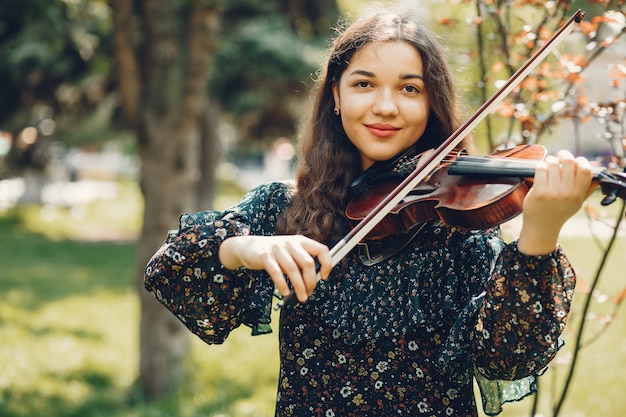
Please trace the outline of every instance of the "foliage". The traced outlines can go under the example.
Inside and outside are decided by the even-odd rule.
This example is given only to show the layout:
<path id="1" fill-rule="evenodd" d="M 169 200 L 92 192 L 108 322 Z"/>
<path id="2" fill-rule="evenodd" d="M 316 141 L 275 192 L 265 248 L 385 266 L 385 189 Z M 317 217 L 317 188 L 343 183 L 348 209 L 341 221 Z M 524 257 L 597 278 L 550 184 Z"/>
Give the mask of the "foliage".
<path id="1" fill-rule="evenodd" d="M 241 136 L 274 139 L 281 136 L 292 136 L 296 129 L 298 114 L 289 104 L 294 102 L 294 95 L 301 95 L 295 99 L 302 99 L 308 87 L 300 84 L 302 80 L 307 79 L 316 67 L 305 52 L 318 56 L 313 48 L 299 38 L 294 37 L 288 22 L 284 16 L 276 16 L 252 18 L 228 40 L 223 39 L 217 50 L 213 74 L 212 91 L 219 99 L 222 109 L 241 121 Z M 228 71 L 220 70 L 227 67 Z"/>
<path id="2" fill-rule="evenodd" d="M 611 147 L 605 143 L 581 145 L 580 140 L 582 125 L 590 121 L 598 105 L 589 92 L 590 88 L 586 75 L 592 69 L 594 61 L 621 38 L 624 19 L 624 12 L 617 3 L 592 1 L 585 5 L 588 11 L 585 19 L 571 36 L 522 83 L 502 104 L 495 115 L 490 115 L 477 133 L 484 147 L 490 150 L 505 142 L 524 143 L 552 142 L 556 131 L 568 121 L 573 124 L 575 143 L 565 146 L 576 147 L 577 152 L 609 152 Z M 456 63 L 465 66 L 471 66 L 474 71 L 465 72 L 474 79 L 464 78 L 464 82 L 475 87 L 466 89 L 476 92 L 472 102 L 481 104 L 536 51 L 574 11 L 576 4 L 563 1 L 499 1 L 463 1 L 461 7 L 452 13 L 441 13 L 439 20 L 440 27 L 466 33 L 465 44 L 457 46 Z M 620 65 L 615 65 L 604 72 L 604 80 L 613 81 L 606 86 L 619 95 Z M 594 81 L 603 76 L 595 74 Z"/>
<path id="3" fill-rule="evenodd" d="M 216 50 L 211 91 L 224 111 L 237 121 L 238 136 L 243 140 L 263 140 L 272 141 L 282 136 L 293 137 L 300 121 L 302 106 L 310 87 L 306 82 L 313 74 L 322 60 L 321 52 L 324 48 L 334 22 L 338 14 L 334 1 L 311 2 L 301 1 L 269 1 L 239 0 L 228 3 L 223 13 L 221 34 Z M 294 10 L 306 12 L 294 15 Z"/>
<path id="4" fill-rule="evenodd" d="M 19 169 L 33 167 L 43 170 L 48 161 L 52 142 L 59 141 L 68 146 L 99 146 L 124 134 L 128 129 L 121 110 L 113 59 L 112 11 L 107 0 L 7 0 L 0 2 L 0 75 L 0 131 L 13 138 L 14 144 L 8 158 L 11 168 Z M 309 86 L 301 82 L 310 78 L 320 61 L 319 52 L 338 13 L 334 0 L 316 2 L 275 0 L 271 1 L 247 0 L 233 0 L 225 3 L 215 61 L 210 95 L 237 131 L 236 136 L 244 142 L 294 136 L 299 120 L 301 106 Z M 19 145 L 21 130 L 30 126 L 37 129 L 36 142 Z"/>
<path id="5" fill-rule="evenodd" d="M 16 132 L 28 125 L 38 127 L 44 136 L 50 136 L 55 130 L 41 129 L 41 122 L 50 119 L 55 120 L 56 129 L 67 130 L 100 106 L 110 90 L 111 70 L 109 37 L 111 28 L 109 11 L 104 0 L 80 0 L 76 1 L 60 0 L 7 0 L 0 3 L 0 63 L 0 89 L 3 95 L 0 105 L 0 127 Z"/>

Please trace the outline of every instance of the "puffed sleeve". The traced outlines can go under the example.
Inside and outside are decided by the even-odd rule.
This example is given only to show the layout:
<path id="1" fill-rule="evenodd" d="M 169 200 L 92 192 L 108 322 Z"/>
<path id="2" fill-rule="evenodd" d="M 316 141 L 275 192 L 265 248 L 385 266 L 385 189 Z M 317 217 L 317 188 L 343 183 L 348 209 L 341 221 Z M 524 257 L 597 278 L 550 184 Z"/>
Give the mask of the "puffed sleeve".
<path id="1" fill-rule="evenodd" d="M 543 256 L 527 256 L 519 252 L 515 244 L 510 244 L 501 252 L 490 280 L 487 282 L 485 296 L 478 317 L 473 339 L 473 346 L 475 361 L 480 372 L 490 379 L 516 380 L 537 373 L 554 357 L 559 347 L 559 338 L 565 326 L 575 287 L 575 272 L 562 250 L 558 248 L 551 254 Z"/>
<path id="2" fill-rule="evenodd" d="M 276 218 L 290 201 L 291 187 L 284 183 L 273 183 L 261 186 L 249 192 L 237 205 L 223 212 L 209 211 L 181 216 L 178 230 L 169 232 L 164 243 L 147 264 L 144 280 L 145 287 L 193 333 L 209 344 L 218 344 L 223 342 L 231 331 L 242 324 L 251 327 L 253 335 L 272 332 L 269 326 L 274 285 L 265 271 L 251 271 L 244 268 L 229 270 L 222 265 L 218 256 L 219 244 L 229 237 L 243 235 L 270 235 L 274 233 Z"/>
<path id="3" fill-rule="evenodd" d="M 480 388 L 484 411 L 489 415 L 496 415 L 502 410 L 501 406 L 504 402 L 518 400 L 536 391 L 536 380 L 556 354 L 562 344 L 560 336 L 565 326 L 575 288 L 575 272 L 560 246 L 551 254 L 543 256 L 527 256 L 518 251 L 516 244 L 512 243 L 504 247 L 497 260 L 491 277 L 487 283 L 472 338 L 472 347 L 476 368 L 475 376 Z"/>

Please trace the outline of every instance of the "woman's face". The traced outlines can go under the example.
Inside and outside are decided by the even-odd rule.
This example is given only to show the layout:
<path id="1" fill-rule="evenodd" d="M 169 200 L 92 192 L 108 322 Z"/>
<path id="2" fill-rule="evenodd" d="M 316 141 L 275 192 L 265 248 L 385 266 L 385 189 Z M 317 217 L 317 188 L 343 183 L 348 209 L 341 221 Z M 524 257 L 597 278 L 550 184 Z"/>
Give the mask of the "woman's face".
<path id="1" fill-rule="evenodd" d="M 364 171 L 375 162 L 389 160 L 407 149 L 421 137 L 427 125 L 429 114 L 429 101 L 423 77 L 423 65 L 421 57 L 413 46 L 403 41 L 394 41 L 382 43 L 370 43 L 355 53 L 338 82 L 332 85 L 335 104 L 339 107 L 341 120 L 347 136 L 360 152 L 362 168 Z"/>

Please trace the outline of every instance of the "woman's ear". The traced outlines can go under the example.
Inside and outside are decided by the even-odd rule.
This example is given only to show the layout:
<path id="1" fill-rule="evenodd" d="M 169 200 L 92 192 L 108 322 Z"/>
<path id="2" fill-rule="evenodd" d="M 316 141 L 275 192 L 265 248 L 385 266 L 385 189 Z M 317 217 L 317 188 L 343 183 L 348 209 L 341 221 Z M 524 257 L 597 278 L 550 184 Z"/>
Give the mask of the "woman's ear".
<path id="1" fill-rule="evenodd" d="M 335 108 L 337 111 L 340 107 L 339 94 L 339 86 L 336 80 L 333 80 L 331 86 L 335 104 Z"/>

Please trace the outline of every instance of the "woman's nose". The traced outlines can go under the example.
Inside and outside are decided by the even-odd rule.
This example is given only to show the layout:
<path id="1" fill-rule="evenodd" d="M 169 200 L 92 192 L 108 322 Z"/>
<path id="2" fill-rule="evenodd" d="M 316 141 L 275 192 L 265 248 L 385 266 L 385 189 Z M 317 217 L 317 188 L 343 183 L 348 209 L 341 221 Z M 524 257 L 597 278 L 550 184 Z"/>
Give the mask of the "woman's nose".
<path id="1" fill-rule="evenodd" d="M 372 111 L 376 114 L 387 116 L 393 116 L 398 113 L 398 109 L 393 92 L 389 90 L 385 89 L 380 91 L 376 98 Z"/>

